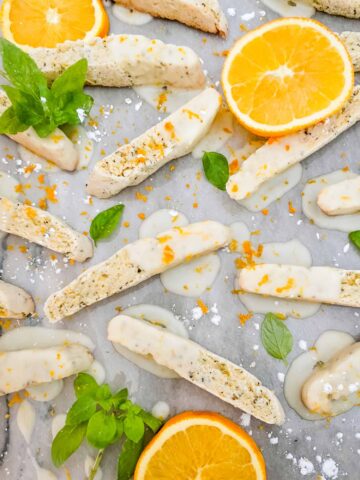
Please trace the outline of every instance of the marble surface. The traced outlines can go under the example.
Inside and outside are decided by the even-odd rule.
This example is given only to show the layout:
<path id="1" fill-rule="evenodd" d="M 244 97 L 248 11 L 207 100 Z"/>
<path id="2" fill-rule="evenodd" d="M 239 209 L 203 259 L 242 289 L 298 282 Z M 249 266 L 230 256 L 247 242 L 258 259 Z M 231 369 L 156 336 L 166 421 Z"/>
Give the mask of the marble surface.
<path id="1" fill-rule="evenodd" d="M 233 255 L 221 252 L 222 265 L 220 273 L 212 289 L 200 298 L 209 306 L 217 305 L 221 320 L 218 326 L 211 322 L 211 314 L 194 321 L 191 310 L 196 306 L 196 300 L 164 292 L 159 279 L 154 278 L 139 286 L 84 310 L 73 318 L 55 325 L 85 332 L 96 342 L 95 356 L 106 368 L 108 382 L 115 388 L 126 385 L 130 390 L 132 399 L 149 409 L 160 399 L 169 402 L 172 414 L 187 410 L 215 410 L 244 425 L 262 449 L 266 460 L 269 480 L 309 478 L 315 480 L 327 458 L 334 460 L 339 473 L 325 475 L 325 479 L 336 478 L 357 479 L 360 456 L 360 409 L 355 409 L 334 419 L 330 423 L 303 421 L 288 407 L 283 395 L 282 373 L 286 372 L 285 364 L 268 356 L 261 346 L 258 329 L 263 316 L 257 315 L 242 328 L 236 315 L 246 310 L 232 293 L 235 272 Z M 172 162 L 174 172 L 167 166 L 138 187 L 128 189 L 116 197 L 106 200 L 95 199 L 91 205 L 84 189 L 88 171 L 72 173 L 58 172 L 46 173 L 47 184 L 57 184 L 59 203 L 49 203 L 49 210 L 65 219 L 80 231 L 88 231 L 91 218 L 98 212 L 121 200 L 126 206 L 123 220 L 131 224 L 106 241 L 99 243 L 94 256 L 86 265 L 68 265 L 59 254 L 56 261 L 52 260 L 51 252 L 9 235 L 1 242 L 1 277 L 28 290 L 36 301 L 38 316 L 23 323 L 49 325 L 43 314 L 43 305 L 48 295 L 66 284 L 85 268 L 106 258 L 123 245 L 136 239 L 141 220 L 136 216 L 142 212 L 147 215 L 160 208 L 175 208 L 185 213 L 192 222 L 211 218 L 228 224 L 243 220 L 251 231 L 261 230 L 259 241 L 285 241 L 297 238 L 311 249 L 314 264 L 360 269 L 359 253 L 347 246 L 347 235 L 334 231 L 322 230 L 309 223 L 301 212 L 301 192 L 308 179 L 348 165 L 355 171 L 359 171 L 358 145 L 360 141 L 360 128 L 359 124 L 303 163 L 303 179 L 293 190 L 269 207 L 270 215 L 253 214 L 240 207 L 227 196 L 196 175 L 201 169 L 201 162 L 188 157 Z M 184 321 L 191 338 L 213 351 L 247 368 L 277 393 L 286 411 L 286 422 L 281 428 L 264 425 L 184 381 L 159 379 L 133 365 L 118 355 L 106 338 L 107 323 L 115 315 L 117 306 L 125 307 L 140 303 L 153 303 L 173 310 Z M 68 379 L 61 395 L 50 403 L 33 403 L 37 412 L 35 429 L 30 446 L 26 445 L 16 423 L 17 405 L 8 407 L 9 398 L 0 399 L 0 479 L 31 480 L 36 478 L 32 457 L 43 467 L 52 470 L 58 479 L 69 478 L 64 468 L 56 470 L 50 460 L 51 420 L 54 414 L 64 413 L 73 401 L 72 380 Z M 123 24 L 111 16 L 111 31 L 115 33 L 140 33 L 178 44 L 190 45 L 201 55 L 211 80 L 218 82 L 223 58 L 213 55 L 230 47 L 236 37 L 242 34 L 239 24 L 252 28 L 277 16 L 255 0 L 220 0 L 230 23 L 230 36 L 226 41 L 175 23 L 155 20 L 145 26 L 135 27 Z M 109 153 L 115 149 L 117 143 L 138 135 L 163 116 L 144 102 L 138 111 L 140 99 L 132 89 L 105 89 L 88 89 L 96 100 L 92 115 L 98 117 L 98 127 L 87 126 L 97 140 L 93 162 L 101 156 L 101 148 Z M 323 305 L 316 315 L 305 320 L 289 319 L 288 324 L 296 340 L 289 360 L 299 355 L 304 340 L 310 347 L 322 332 L 330 328 L 343 330 L 359 336 L 359 310 Z M 0 169 L 13 174 L 24 184 L 30 184 L 23 197 L 34 201 L 44 194 L 38 189 L 37 172 L 26 179 L 22 173 L 16 145 L 3 136 L 0 141 Z M 72 479 L 84 479 L 84 459 L 89 448 L 84 446 L 66 463 Z M 317 18 L 336 30 L 360 30 L 359 22 L 317 14 Z M 103 479 L 115 479 L 115 464 L 118 447 L 114 446 L 106 455 Z M 136 191 L 148 195 L 145 204 L 134 197 Z M 291 199 L 297 212 L 290 217 L 287 206 Z M 240 16 L 253 12 L 254 16 L 247 22 Z M 21 244 L 29 247 L 26 255 L 18 250 Z M 236 8 L 236 16 L 229 16 L 228 8 Z M 153 192 L 146 192 L 145 186 L 154 186 Z M 99 115 L 99 109 L 105 110 L 109 114 Z M 198 202 L 198 208 L 193 208 L 194 201 Z"/>

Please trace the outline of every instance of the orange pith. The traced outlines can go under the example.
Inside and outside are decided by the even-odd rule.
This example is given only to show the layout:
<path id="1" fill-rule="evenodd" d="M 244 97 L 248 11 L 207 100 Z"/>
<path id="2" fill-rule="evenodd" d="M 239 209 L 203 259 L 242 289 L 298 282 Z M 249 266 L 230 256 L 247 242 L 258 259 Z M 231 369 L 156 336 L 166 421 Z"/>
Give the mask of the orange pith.
<path id="1" fill-rule="evenodd" d="M 252 438 L 237 425 L 221 415 L 209 412 L 186 412 L 171 418 L 144 450 L 138 462 L 134 476 L 134 480 L 181 480 L 189 479 L 206 480 L 219 480 L 240 478 L 244 480 L 266 480 L 265 464 L 262 455 Z"/>
<path id="2" fill-rule="evenodd" d="M 234 45 L 225 62 L 222 77 L 223 89 L 230 108 L 240 123 L 254 133 L 265 136 L 277 136 L 296 131 L 317 123 L 340 110 L 351 95 L 354 83 L 354 73 L 352 64 L 346 48 L 335 34 L 318 22 L 311 19 L 299 18 L 283 18 L 264 25 L 246 34 Z"/>
<path id="3" fill-rule="evenodd" d="M 109 20 L 101 0 L 83 0 L 79 1 L 67 0 L 4 0 L 2 5 L 1 18 L 3 36 L 9 40 L 20 45 L 35 47 L 54 47 L 59 43 L 69 40 L 87 39 L 99 36 L 106 36 L 109 30 Z"/>

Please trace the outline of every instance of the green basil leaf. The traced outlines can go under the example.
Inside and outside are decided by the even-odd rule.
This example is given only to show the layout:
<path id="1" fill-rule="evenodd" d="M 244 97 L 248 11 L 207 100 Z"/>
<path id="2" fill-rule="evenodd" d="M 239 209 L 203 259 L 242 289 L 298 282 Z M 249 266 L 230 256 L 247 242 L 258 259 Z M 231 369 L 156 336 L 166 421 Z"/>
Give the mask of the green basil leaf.
<path id="1" fill-rule="evenodd" d="M 82 92 L 77 92 L 73 93 L 66 94 L 57 99 L 57 106 L 53 109 L 53 114 L 57 125 L 63 125 L 65 124 L 76 125 L 82 122 L 83 117 L 87 115 L 90 111 L 93 105 L 94 101 L 92 97 Z"/>
<path id="2" fill-rule="evenodd" d="M 51 133 L 53 133 L 56 128 L 56 125 L 52 118 L 51 119 L 47 118 L 46 117 L 43 121 L 35 125 L 33 125 L 33 127 L 38 135 L 40 136 L 38 137 L 44 138 L 48 137 Z"/>
<path id="3" fill-rule="evenodd" d="M 358 231 L 354 231 L 349 234 L 349 239 L 353 244 L 354 245 L 359 249 L 360 249 L 360 230 L 356 230 Z"/>
<path id="4" fill-rule="evenodd" d="M 127 401 L 128 395 L 128 390 L 129 389 L 125 388 L 120 390 L 113 396 L 113 402 L 116 407 L 120 407 L 120 405 Z"/>
<path id="5" fill-rule="evenodd" d="M 53 464 L 57 467 L 61 466 L 80 446 L 85 436 L 86 430 L 86 423 L 78 425 L 67 425 L 60 430 L 54 439 L 52 445 L 51 449 L 51 453 Z"/>
<path id="6" fill-rule="evenodd" d="M 84 422 L 88 421 L 96 411 L 96 407 L 97 405 L 96 400 L 89 396 L 82 396 L 75 402 L 67 413 L 66 422 L 67 425 L 77 425 Z"/>
<path id="7" fill-rule="evenodd" d="M 79 373 L 75 379 L 74 384 L 74 388 L 77 399 L 83 396 L 90 396 L 94 395 L 98 388 L 99 387 L 95 379 L 91 375 L 84 373 Z"/>
<path id="8" fill-rule="evenodd" d="M 124 432 L 124 418 L 116 418 L 117 432 L 117 438 L 120 439 Z"/>
<path id="9" fill-rule="evenodd" d="M 0 37 L 0 52 L 2 55 L 3 67 L 7 75 L 7 79 L 17 88 L 34 96 L 39 97 L 47 90 L 47 81 L 45 77 L 37 66 L 35 62 L 29 55 L 12 43 Z"/>
<path id="10" fill-rule="evenodd" d="M 159 430 L 163 423 L 162 421 L 155 417 L 150 413 L 143 410 L 140 414 L 141 417 L 144 423 L 151 429 L 153 433 L 155 433 Z"/>
<path id="11" fill-rule="evenodd" d="M 92 221 L 90 228 L 90 235 L 96 244 L 98 240 L 109 237 L 114 231 L 118 225 L 120 221 L 123 211 L 125 207 L 123 204 L 118 204 L 110 208 L 99 213 Z"/>
<path id="12" fill-rule="evenodd" d="M 125 418 L 124 423 L 124 432 L 127 437 L 137 444 L 144 435 L 145 431 L 144 422 L 142 418 L 130 412 Z"/>
<path id="13" fill-rule="evenodd" d="M 44 112 L 42 104 L 40 100 L 34 97 L 27 93 L 10 86 L 2 85 L 2 88 L 5 92 L 9 98 L 19 120 L 29 126 L 34 125 L 40 122 L 44 119 Z"/>
<path id="14" fill-rule="evenodd" d="M 118 465 L 117 480 L 129 480 L 133 474 L 138 460 L 143 449 L 144 444 L 143 439 L 136 443 L 130 440 L 131 439 L 126 439 L 123 445 L 121 453 L 118 460 Z"/>
<path id="15" fill-rule="evenodd" d="M 293 336 L 283 321 L 279 319 L 275 314 L 267 313 L 261 327 L 261 339 L 264 347 L 271 356 L 278 359 L 285 360 L 287 356 L 291 351 L 293 347 Z"/>
<path id="16" fill-rule="evenodd" d="M 85 83 L 88 65 L 87 59 L 81 59 L 69 67 L 59 76 L 55 79 L 51 87 L 51 92 L 55 98 L 68 93 L 82 92 Z"/>
<path id="17" fill-rule="evenodd" d="M 90 419 L 87 426 L 86 437 L 89 443 L 93 446 L 99 449 L 105 448 L 111 444 L 117 432 L 117 425 L 115 417 L 113 415 L 109 415 L 101 409 L 93 415 Z"/>
<path id="18" fill-rule="evenodd" d="M 10 106 L 0 117 L 0 134 L 15 134 L 26 130 L 30 127 L 19 120 L 13 107 L 14 106 Z"/>
<path id="19" fill-rule="evenodd" d="M 96 399 L 99 400 L 106 400 L 111 399 L 112 395 L 111 389 L 110 388 L 108 384 L 104 384 L 99 387 L 96 393 Z"/>
<path id="20" fill-rule="evenodd" d="M 204 152 L 202 159 L 203 167 L 207 180 L 213 185 L 219 189 L 225 191 L 226 189 L 226 184 L 229 178 L 229 167 L 228 162 L 225 156 L 219 153 L 215 152 Z"/>

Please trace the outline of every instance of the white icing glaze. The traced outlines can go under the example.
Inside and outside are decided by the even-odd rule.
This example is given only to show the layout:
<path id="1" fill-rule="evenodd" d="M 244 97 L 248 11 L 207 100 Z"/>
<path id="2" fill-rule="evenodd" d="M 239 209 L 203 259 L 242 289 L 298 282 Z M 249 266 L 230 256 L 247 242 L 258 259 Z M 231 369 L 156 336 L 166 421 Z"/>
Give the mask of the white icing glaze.
<path id="1" fill-rule="evenodd" d="M 239 294 L 240 299 L 249 311 L 257 313 L 263 313 L 271 312 L 298 318 L 305 318 L 314 315 L 320 307 L 320 304 L 294 300 L 284 300 L 269 296 L 265 296 L 249 293 Z M 257 263 L 289 264 L 310 267 L 312 262 L 310 251 L 298 240 L 281 243 L 270 243 L 264 244 L 262 256 L 253 260 Z"/>
<path id="2" fill-rule="evenodd" d="M 179 295 L 190 297 L 198 297 L 210 288 L 214 282 L 217 276 L 221 266 L 221 262 L 219 257 L 216 253 L 213 253 L 197 258 L 191 261 L 180 265 L 161 274 L 160 279 L 166 290 Z"/>
<path id="3" fill-rule="evenodd" d="M 318 196 L 321 190 L 325 187 L 346 180 L 357 177 L 354 173 L 342 170 L 338 170 L 322 176 L 320 176 L 309 181 L 304 188 L 302 200 L 302 206 L 304 214 L 319 227 L 328 229 L 337 230 L 345 232 L 349 232 L 360 229 L 360 212 L 355 214 L 330 216 L 325 214 L 319 207 L 317 203 Z"/>
<path id="4" fill-rule="evenodd" d="M 51 162 L 46 160 L 45 158 L 41 157 L 22 145 L 17 146 L 18 153 L 20 157 L 26 165 L 32 164 L 39 165 L 46 172 L 60 172 L 61 169 Z"/>
<path id="5" fill-rule="evenodd" d="M 17 413 L 16 420 L 18 427 L 28 445 L 30 443 L 35 424 L 36 416 L 35 410 L 31 403 L 27 400 L 23 400 L 19 406 Z"/>
<path id="6" fill-rule="evenodd" d="M 90 368 L 84 373 L 88 373 L 91 377 L 92 375 L 99 385 L 104 383 L 106 376 L 106 372 L 104 367 L 101 363 L 96 360 L 95 359 Z"/>
<path id="7" fill-rule="evenodd" d="M 52 438 L 54 439 L 57 434 L 65 425 L 66 418 L 66 414 L 58 414 L 52 419 L 51 428 Z"/>
<path id="8" fill-rule="evenodd" d="M 76 169 L 81 170 L 86 169 L 90 162 L 92 158 L 94 149 L 94 144 L 92 140 L 88 137 L 87 132 L 84 127 L 79 125 L 75 126 L 69 127 L 66 130 L 66 134 L 74 144 L 78 153 L 78 163 Z"/>
<path id="9" fill-rule="evenodd" d="M 158 306 L 146 304 L 142 304 L 131 307 L 125 310 L 122 314 L 131 316 L 135 318 L 146 320 L 162 326 L 171 332 L 188 339 L 188 332 L 183 325 L 175 316 L 172 312 Z M 113 343 L 114 348 L 124 357 L 135 364 L 139 367 L 161 378 L 178 378 L 177 374 L 171 370 L 156 363 L 151 358 L 147 358 L 137 354 L 118 344 Z"/>
<path id="10" fill-rule="evenodd" d="M 183 227 L 189 224 L 189 222 L 185 215 L 175 210 L 167 209 L 160 209 L 153 213 L 142 222 L 139 231 L 139 238 L 155 237 L 157 235 L 162 232 L 170 229 L 174 227 Z"/>
<path id="11" fill-rule="evenodd" d="M 57 380 L 47 383 L 43 383 L 39 385 L 33 386 L 26 389 L 31 399 L 41 402 L 47 402 L 52 400 L 56 398 L 61 392 L 63 388 L 64 384 L 63 380 Z"/>
<path id="12" fill-rule="evenodd" d="M 153 416 L 161 420 L 165 420 L 169 417 L 170 413 L 170 407 L 168 403 L 163 401 L 158 401 L 153 407 L 151 412 Z"/>
<path id="13" fill-rule="evenodd" d="M 238 203 L 246 208 L 250 211 L 257 212 L 262 210 L 278 199 L 279 199 L 292 189 L 300 182 L 302 175 L 302 168 L 301 164 L 296 164 L 268 181 L 261 185 L 257 191 L 253 193 L 250 197 L 238 202 Z"/>
<path id="14" fill-rule="evenodd" d="M 289 0 L 261 0 L 264 5 L 268 7 L 276 13 L 284 17 L 312 17 L 316 11 L 314 7 L 312 6 L 310 1 L 302 0 L 294 0 L 290 3 Z"/>
<path id="15" fill-rule="evenodd" d="M 160 112 L 173 113 L 196 96 L 200 94 L 202 90 L 183 89 L 166 86 L 163 87 L 159 86 L 147 86 L 141 86 L 133 87 L 134 90 L 140 98 Z"/>
<path id="16" fill-rule="evenodd" d="M 233 252 L 242 252 L 242 246 L 243 242 L 250 240 L 250 232 L 246 224 L 242 222 L 236 222 L 230 225 L 231 236 L 230 249 Z"/>
<path id="17" fill-rule="evenodd" d="M 113 5 L 112 10 L 113 15 L 120 21 L 129 25 L 139 26 L 144 25 L 152 21 L 153 17 L 149 14 L 126 8 L 120 5 Z"/>
<path id="18" fill-rule="evenodd" d="M 215 118 L 214 122 L 209 131 L 206 135 L 199 143 L 195 148 L 192 153 L 193 157 L 196 159 L 202 158 L 204 152 L 219 152 L 232 136 L 234 131 L 233 124 L 233 117 L 232 113 L 226 110 L 221 109 Z"/>
<path id="19" fill-rule="evenodd" d="M 94 350 L 95 346 L 91 339 L 82 333 L 63 329 L 53 329 L 42 327 L 18 327 L 6 333 L 0 337 L 0 351 L 7 352 L 35 348 L 39 349 L 77 343 L 84 346 L 90 350 Z M 55 381 L 30 387 L 26 389 L 32 399 L 38 401 L 51 401 L 59 395 L 63 388 L 64 383 L 63 380 L 55 380 Z"/>
<path id="20" fill-rule="evenodd" d="M 319 415 L 311 413 L 305 406 L 302 401 L 301 394 L 302 388 L 305 382 L 312 374 L 315 366 L 319 361 L 326 362 L 340 351 L 354 342 L 353 337 L 345 332 L 331 330 L 323 333 L 315 343 L 314 348 L 302 354 L 293 361 L 286 374 L 284 386 L 284 395 L 289 405 L 303 418 L 307 420 L 316 420 L 324 418 Z"/>
<path id="21" fill-rule="evenodd" d="M 95 346 L 91 339 L 81 332 L 77 332 L 70 330 L 39 327 L 25 327 L 27 326 L 13 329 L 0 337 L 0 351 L 11 351 L 35 348 L 46 348 L 61 345 L 76 343 L 80 344 L 86 347 L 90 350 L 94 350 Z"/>

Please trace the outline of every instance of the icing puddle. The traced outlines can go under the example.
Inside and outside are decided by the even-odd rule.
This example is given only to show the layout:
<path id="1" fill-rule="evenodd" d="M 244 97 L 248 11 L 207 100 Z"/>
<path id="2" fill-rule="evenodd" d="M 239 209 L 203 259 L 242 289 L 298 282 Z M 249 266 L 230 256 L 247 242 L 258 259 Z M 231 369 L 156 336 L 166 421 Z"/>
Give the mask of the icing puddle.
<path id="1" fill-rule="evenodd" d="M 347 215 L 337 215 L 331 216 L 324 213 L 319 207 L 317 203 L 317 199 L 320 192 L 325 187 L 342 181 L 351 179 L 358 176 L 350 171 L 338 170 L 322 176 L 317 177 L 307 182 L 303 192 L 302 201 L 302 206 L 304 214 L 316 225 L 321 228 L 337 230 L 344 232 L 349 232 L 360 229 L 360 213 L 356 213 Z"/>
<path id="2" fill-rule="evenodd" d="M 123 311 L 122 314 L 143 320 L 145 320 L 167 329 L 171 332 L 184 338 L 188 338 L 188 333 L 180 320 L 170 311 L 158 306 L 147 304 L 142 304 L 131 307 Z M 128 360 L 135 364 L 140 368 L 145 370 L 161 378 L 179 378 L 175 372 L 158 364 L 153 360 L 133 352 L 122 346 L 116 343 L 113 343 L 115 350 Z"/>
<path id="3" fill-rule="evenodd" d="M 354 338 L 350 335 L 344 332 L 338 331 L 327 331 L 320 336 L 312 349 L 302 354 L 293 361 L 285 377 L 284 390 L 284 394 L 289 406 L 295 410 L 301 417 L 307 420 L 324 420 L 323 416 L 312 413 L 305 407 L 301 397 L 302 388 L 305 382 L 313 372 L 316 365 L 320 362 L 327 362 L 341 350 L 354 343 Z"/>
<path id="4" fill-rule="evenodd" d="M 320 309 L 320 304 L 294 300 L 284 300 L 269 296 L 265 296 L 249 293 L 239 293 L 239 297 L 241 301 L 250 312 L 263 314 L 271 312 L 285 316 L 289 316 L 297 318 L 305 318 L 313 315 Z M 292 240 L 291 241 L 282 243 L 267 243 L 263 245 L 263 250 L 260 256 L 253 258 L 254 263 L 262 263 L 285 264 L 298 265 L 306 267 L 310 267 L 312 263 L 311 253 L 299 240 Z"/>

